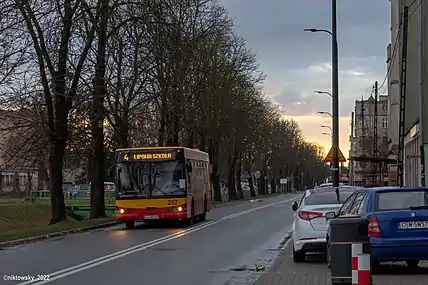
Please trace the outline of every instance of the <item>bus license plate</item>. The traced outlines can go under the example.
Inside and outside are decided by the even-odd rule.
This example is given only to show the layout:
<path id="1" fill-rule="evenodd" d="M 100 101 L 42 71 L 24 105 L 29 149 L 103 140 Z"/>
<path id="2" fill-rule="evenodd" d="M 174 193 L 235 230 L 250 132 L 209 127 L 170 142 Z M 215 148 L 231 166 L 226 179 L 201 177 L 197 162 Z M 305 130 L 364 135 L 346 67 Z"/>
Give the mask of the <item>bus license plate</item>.
<path id="1" fill-rule="evenodd" d="M 400 222 L 398 226 L 399 229 L 428 229 L 428 221 L 406 221 L 404 222 Z"/>
<path id="2" fill-rule="evenodd" d="M 146 220 L 152 220 L 159 219 L 159 216 L 157 215 L 147 215 L 149 216 L 144 216 L 143 219 Z"/>

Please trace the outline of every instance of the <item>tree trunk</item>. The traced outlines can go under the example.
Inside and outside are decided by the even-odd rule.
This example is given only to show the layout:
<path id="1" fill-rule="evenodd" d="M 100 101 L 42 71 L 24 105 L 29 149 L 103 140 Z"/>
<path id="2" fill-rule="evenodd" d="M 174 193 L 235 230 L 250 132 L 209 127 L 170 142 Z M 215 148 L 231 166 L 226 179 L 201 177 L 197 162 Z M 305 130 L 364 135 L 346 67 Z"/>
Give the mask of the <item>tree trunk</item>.
<path id="1" fill-rule="evenodd" d="M 116 148 L 128 148 L 129 146 L 129 123 L 128 116 L 129 116 L 127 112 L 123 112 L 124 114 L 122 118 L 120 118 L 119 124 L 117 128 L 114 133 L 114 144 Z"/>
<path id="2" fill-rule="evenodd" d="M 164 146 L 165 142 L 165 136 L 167 120 L 166 121 L 167 113 L 167 100 L 165 95 L 162 95 L 162 101 L 160 113 L 160 122 L 159 129 L 158 142 L 158 146 Z"/>
<path id="3" fill-rule="evenodd" d="M 251 171 L 248 171 L 248 175 L 249 175 L 248 181 L 250 189 L 250 196 L 252 197 L 256 197 L 257 195 L 254 188 L 254 182 L 252 176 Z"/>
<path id="4" fill-rule="evenodd" d="M 236 185 L 238 197 L 239 199 L 243 199 L 245 198 L 244 195 L 241 182 L 241 176 L 242 164 L 241 159 L 240 157 L 237 161 L 236 170 L 235 169 Z"/>
<path id="5" fill-rule="evenodd" d="M 234 155 L 229 161 L 228 180 L 228 192 L 229 200 L 238 200 L 238 195 L 236 191 L 235 177 L 235 173 L 237 157 Z"/>
<path id="6" fill-rule="evenodd" d="M 218 144 L 212 140 L 210 140 L 209 147 L 209 155 L 212 167 L 211 180 L 212 178 L 212 184 L 214 191 L 214 201 L 220 202 L 222 201 L 221 196 L 221 190 L 220 179 L 218 171 L 218 160 L 217 156 L 218 148 Z"/>
<path id="7" fill-rule="evenodd" d="M 271 185 L 271 194 L 277 193 L 276 192 L 276 182 L 275 178 L 272 178 L 270 183 Z"/>
<path id="8" fill-rule="evenodd" d="M 105 0 L 100 4 L 101 16 L 97 31 L 98 37 L 97 58 L 95 68 L 94 89 L 94 93 L 92 105 L 92 116 L 91 125 L 93 149 L 94 169 L 94 174 L 91 181 L 91 203 L 90 218 L 105 217 L 104 184 L 104 175 L 105 177 L 104 164 L 105 157 L 104 148 L 104 138 L 103 125 L 105 117 L 104 110 L 104 102 L 106 93 L 106 89 L 104 80 L 105 74 L 105 59 L 107 39 L 107 27 L 109 15 L 109 9 L 108 4 L 109 0 Z"/>
<path id="9" fill-rule="evenodd" d="M 50 185 L 51 207 L 51 217 L 50 224 L 54 224 L 66 219 L 66 213 L 65 208 L 64 195 L 62 187 L 63 181 L 63 177 L 62 173 L 63 167 L 64 156 L 66 144 L 66 140 L 62 139 L 59 137 L 54 141 L 50 151 L 49 167 L 50 177 Z M 64 134 L 64 129 L 61 133 Z"/>

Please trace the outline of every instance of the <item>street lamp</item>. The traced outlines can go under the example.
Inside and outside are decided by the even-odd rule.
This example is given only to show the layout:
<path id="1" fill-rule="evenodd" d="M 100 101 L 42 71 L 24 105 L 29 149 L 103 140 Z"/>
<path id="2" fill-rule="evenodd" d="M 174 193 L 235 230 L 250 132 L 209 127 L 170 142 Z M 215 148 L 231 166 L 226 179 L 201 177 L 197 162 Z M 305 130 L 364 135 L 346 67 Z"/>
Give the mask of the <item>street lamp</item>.
<path id="1" fill-rule="evenodd" d="M 324 125 L 320 125 L 321 128 L 328 128 L 332 133 L 332 128 L 329 126 Z"/>
<path id="2" fill-rule="evenodd" d="M 319 29 L 311 28 L 309 29 L 304 29 L 304 31 L 309 32 L 322 32 L 327 33 L 333 36 L 333 33 L 331 31 L 324 29 Z"/>
<path id="3" fill-rule="evenodd" d="M 316 113 L 324 115 L 329 115 L 330 117 L 334 119 L 332 114 L 329 112 L 324 111 L 320 111 Z"/>
<path id="4" fill-rule="evenodd" d="M 322 135 L 326 135 L 331 137 L 333 136 L 329 133 L 323 132 Z"/>
<path id="5" fill-rule="evenodd" d="M 330 92 L 322 91 L 314 91 L 315 93 L 320 94 L 326 94 L 333 98 L 333 96 Z"/>
<path id="6" fill-rule="evenodd" d="M 332 36 L 332 115 L 333 123 L 332 127 L 333 131 L 332 138 L 333 142 L 332 151 L 332 177 L 333 187 L 339 187 L 339 159 L 338 155 L 339 149 L 339 108 L 338 99 L 339 95 L 338 78 L 338 54 L 337 31 L 337 0 L 331 0 L 332 14 L 332 22 L 331 31 L 323 29 L 306 29 L 303 31 L 312 32 L 322 32 L 327 33 Z"/>

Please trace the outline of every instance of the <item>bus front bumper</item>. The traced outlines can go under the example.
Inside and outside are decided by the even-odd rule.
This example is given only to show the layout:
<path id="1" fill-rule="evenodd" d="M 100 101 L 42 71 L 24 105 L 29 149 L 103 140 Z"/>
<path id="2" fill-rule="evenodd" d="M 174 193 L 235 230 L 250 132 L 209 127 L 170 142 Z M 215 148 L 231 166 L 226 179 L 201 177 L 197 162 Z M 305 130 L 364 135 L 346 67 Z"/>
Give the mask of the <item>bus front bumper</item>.
<path id="1" fill-rule="evenodd" d="M 167 208 L 145 209 L 132 209 L 116 208 L 116 221 L 139 221 L 162 220 L 178 220 L 187 218 L 187 213 L 186 209 L 179 207 L 175 208 Z"/>

